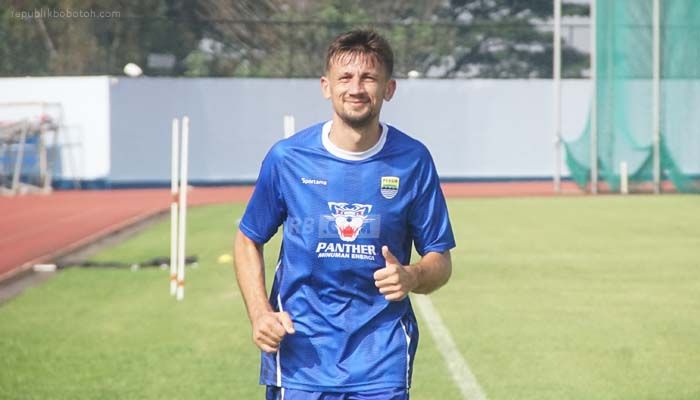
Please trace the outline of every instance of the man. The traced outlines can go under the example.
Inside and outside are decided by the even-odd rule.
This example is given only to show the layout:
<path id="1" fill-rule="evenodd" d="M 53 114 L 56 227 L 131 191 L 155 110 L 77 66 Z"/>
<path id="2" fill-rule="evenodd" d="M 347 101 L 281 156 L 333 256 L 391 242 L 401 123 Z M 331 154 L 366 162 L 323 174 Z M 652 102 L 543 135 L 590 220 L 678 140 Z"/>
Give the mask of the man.
<path id="1" fill-rule="evenodd" d="M 378 120 L 382 104 L 392 98 L 397 84 L 392 78 L 393 54 L 387 41 L 373 31 L 355 30 L 339 36 L 330 44 L 326 57 L 326 71 L 321 80 L 322 95 L 331 100 L 334 115 L 330 121 L 307 128 L 273 146 L 263 162 L 253 195 L 240 224 L 235 246 L 236 273 L 252 326 L 254 343 L 263 351 L 260 384 L 267 385 L 267 399 L 306 400 L 407 400 L 418 337 L 417 325 L 408 296 L 409 292 L 429 293 L 446 283 L 451 273 L 450 249 L 455 245 L 445 203 L 431 156 L 422 144 Z M 283 223 L 284 236 L 271 293 L 267 300 L 264 278 L 263 246 Z M 422 258 L 416 263 L 410 264 L 412 242 Z"/>

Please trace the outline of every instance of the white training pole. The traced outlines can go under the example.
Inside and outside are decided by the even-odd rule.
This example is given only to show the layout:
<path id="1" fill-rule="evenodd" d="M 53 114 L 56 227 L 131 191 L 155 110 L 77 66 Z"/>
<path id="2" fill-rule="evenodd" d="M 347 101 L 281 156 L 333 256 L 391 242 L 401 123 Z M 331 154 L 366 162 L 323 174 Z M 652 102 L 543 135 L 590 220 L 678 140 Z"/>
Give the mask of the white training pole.
<path id="1" fill-rule="evenodd" d="M 660 142 L 660 56 L 660 0 L 654 0 L 653 3 L 653 100 L 652 123 L 653 147 L 653 179 L 654 193 L 658 195 L 661 191 Z"/>
<path id="2" fill-rule="evenodd" d="M 590 173 L 591 187 L 590 189 L 592 194 L 597 194 L 598 190 L 598 164 L 597 160 L 598 156 L 597 115 L 597 74 L 596 61 L 597 43 L 596 20 L 596 6 L 597 0 L 591 0 L 590 9 L 591 50 L 590 53 L 591 73 L 592 89 L 592 96 L 590 116 Z"/>
<path id="3" fill-rule="evenodd" d="M 294 116 L 289 115 L 285 115 L 284 118 L 284 137 L 287 138 L 292 136 L 295 132 L 295 121 Z"/>
<path id="4" fill-rule="evenodd" d="M 170 206 L 171 214 L 171 227 L 170 250 L 170 294 L 175 296 L 177 288 L 177 276 L 178 254 L 177 248 L 178 236 L 178 189 L 179 131 L 179 122 L 177 118 L 172 119 L 171 140 L 171 202 Z"/>
<path id="5" fill-rule="evenodd" d="M 561 0 L 554 0 L 554 6 L 553 61 L 554 119 L 554 130 L 555 162 L 554 187 L 554 192 L 561 193 L 561 161 L 562 157 L 561 150 L 562 143 L 561 130 Z"/>
<path id="6" fill-rule="evenodd" d="M 186 243 L 186 224 L 187 202 L 188 168 L 188 145 L 189 123 L 189 119 L 186 115 L 182 120 L 181 160 L 180 161 L 180 180 L 179 203 L 178 240 L 178 251 L 177 290 L 177 300 L 181 301 L 184 297 L 185 271 Z"/>
<path id="7" fill-rule="evenodd" d="M 623 194 L 627 194 L 629 193 L 628 186 L 628 166 L 626 161 L 621 161 L 620 166 L 620 193 Z"/>

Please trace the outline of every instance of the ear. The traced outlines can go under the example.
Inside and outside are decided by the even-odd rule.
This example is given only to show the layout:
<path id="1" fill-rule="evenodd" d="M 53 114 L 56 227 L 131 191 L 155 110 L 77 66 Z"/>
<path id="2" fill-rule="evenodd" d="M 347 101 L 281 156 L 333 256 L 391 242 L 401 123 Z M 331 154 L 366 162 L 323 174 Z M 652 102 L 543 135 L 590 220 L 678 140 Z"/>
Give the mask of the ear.
<path id="1" fill-rule="evenodd" d="M 321 90 L 324 97 L 324 98 L 329 99 L 331 98 L 330 85 L 329 79 L 325 76 L 320 77 Z"/>
<path id="2" fill-rule="evenodd" d="M 391 78 L 387 84 L 384 95 L 384 100 L 389 102 L 392 98 L 396 90 L 397 84 L 396 80 L 392 79 Z"/>

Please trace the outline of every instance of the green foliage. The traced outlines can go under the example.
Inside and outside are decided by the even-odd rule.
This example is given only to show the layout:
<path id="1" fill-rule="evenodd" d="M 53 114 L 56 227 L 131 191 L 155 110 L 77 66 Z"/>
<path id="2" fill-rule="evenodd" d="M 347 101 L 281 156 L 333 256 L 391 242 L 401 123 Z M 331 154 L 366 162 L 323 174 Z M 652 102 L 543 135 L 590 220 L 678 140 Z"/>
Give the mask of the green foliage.
<path id="1" fill-rule="evenodd" d="M 143 68 L 146 75 L 308 77 L 317 77 L 323 70 L 323 58 L 328 43 L 338 34 L 353 28 L 367 27 L 376 29 L 388 37 L 396 52 L 396 75 L 402 77 L 414 69 L 429 77 L 534 78 L 551 76 L 551 32 L 541 29 L 552 13 L 551 0 L 523 1 L 504 0 L 482 1 L 409 1 L 399 2 L 360 0 L 345 1 L 327 0 L 310 2 L 289 0 L 243 1 L 209 0 L 198 2 L 183 0 L 152 0 L 111 4 L 89 0 L 55 0 L 51 2 L 30 1 L 3 7 L 0 11 L 0 37 L 6 38 L 0 46 L 0 75 L 34 75 L 119 74 L 126 63 L 135 62 Z M 7 16 L 10 11 L 28 11 L 43 8 L 120 12 L 117 18 L 52 18 L 23 20 Z M 587 57 L 571 47 L 564 47 L 564 76 L 577 77 L 586 66 Z M 175 57 L 175 67 L 168 69 L 150 68 L 147 62 L 149 54 L 167 54 Z M 586 14 L 586 7 L 570 5 L 563 11 L 570 14 Z"/>
<path id="2" fill-rule="evenodd" d="M 47 63 L 49 54 L 44 50 L 44 46 L 35 28 L 28 22 L 19 18 L 14 17 L 12 13 L 13 9 L 5 6 L 0 6 L 0 74 L 19 76 L 31 74 L 42 75 L 48 73 Z"/>
<path id="3" fill-rule="evenodd" d="M 185 58 L 184 62 L 186 66 L 185 76 L 194 77 L 201 77 L 210 75 L 208 58 L 206 54 L 200 50 L 196 50 L 192 52 Z"/>

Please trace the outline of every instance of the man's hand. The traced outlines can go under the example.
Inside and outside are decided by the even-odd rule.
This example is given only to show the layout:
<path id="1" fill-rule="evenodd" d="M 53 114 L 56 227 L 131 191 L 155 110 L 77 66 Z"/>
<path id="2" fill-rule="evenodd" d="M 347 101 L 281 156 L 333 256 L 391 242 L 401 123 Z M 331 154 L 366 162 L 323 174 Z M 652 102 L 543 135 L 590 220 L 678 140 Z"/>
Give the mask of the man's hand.
<path id="1" fill-rule="evenodd" d="M 403 299 L 414 289 L 418 286 L 418 280 L 414 272 L 410 270 L 410 267 L 403 266 L 389 250 L 387 246 L 382 246 L 382 253 L 386 262 L 385 268 L 380 269 L 374 272 L 375 285 L 388 301 L 399 301 Z"/>
<path id="2" fill-rule="evenodd" d="M 252 322 L 253 336 L 253 342 L 263 351 L 269 353 L 273 353 L 277 351 L 280 343 L 285 335 L 295 333 L 293 323 L 288 313 L 284 312 L 277 312 L 267 311 L 258 315 Z"/>

